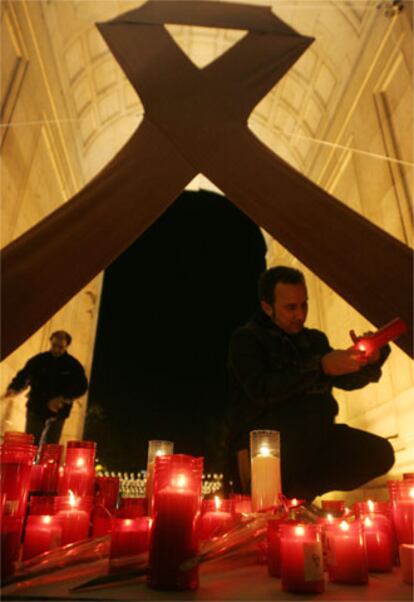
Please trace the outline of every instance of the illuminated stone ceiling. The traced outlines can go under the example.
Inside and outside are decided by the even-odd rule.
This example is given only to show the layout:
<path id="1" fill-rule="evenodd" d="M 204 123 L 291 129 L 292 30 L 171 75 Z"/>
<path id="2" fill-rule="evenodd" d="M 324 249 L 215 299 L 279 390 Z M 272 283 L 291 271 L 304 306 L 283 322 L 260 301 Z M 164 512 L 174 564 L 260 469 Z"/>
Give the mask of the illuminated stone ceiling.
<path id="1" fill-rule="evenodd" d="M 313 139 L 323 139 L 354 66 L 364 48 L 364 38 L 374 19 L 381 17 L 372 0 L 345 1 L 323 0 L 281 0 L 272 4 L 274 13 L 302 34 L 315 37 L 315 42 L 283 80 L 261 101 L 250 118 L 249 125 L 258 136 L 286 160 L 302 171 L 308 171 L 319 145 Z M 55 56 L 62 75 L 61 85 L 78 131 L 80 150 L 86 162 L 86 172 L 91 176 L 99 170 L 124 142 L 136 127 L 142 115 L 142 107 L 135 93 L 96 29 L 94 23 L 108 20 L 139 5 L 143 2 L 114 2 L 103 0 L 58 2 L 53 0 L 44 7 L 45 17 L 53 41 Z M 167 28 L 197 66 L 202 66 L 212 61 L 241 37 L 244 32 L 174 25 Z M 255 0 L 248 3 L 264 4 Z"/>

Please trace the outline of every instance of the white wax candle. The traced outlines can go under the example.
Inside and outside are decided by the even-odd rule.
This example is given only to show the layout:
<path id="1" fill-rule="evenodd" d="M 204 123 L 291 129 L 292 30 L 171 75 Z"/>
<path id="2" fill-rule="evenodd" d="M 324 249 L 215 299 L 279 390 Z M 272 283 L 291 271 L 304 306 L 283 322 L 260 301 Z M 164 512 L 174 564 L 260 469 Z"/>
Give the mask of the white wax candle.
<path id="1" fill-rule="evenodd" d="M 268 453 L 263 448 L 262 453 L 252 457 L 252 507 L 253 511 L 259 511 L 277 504 L 279 495 L 281 491 L 280 459 Z"/>

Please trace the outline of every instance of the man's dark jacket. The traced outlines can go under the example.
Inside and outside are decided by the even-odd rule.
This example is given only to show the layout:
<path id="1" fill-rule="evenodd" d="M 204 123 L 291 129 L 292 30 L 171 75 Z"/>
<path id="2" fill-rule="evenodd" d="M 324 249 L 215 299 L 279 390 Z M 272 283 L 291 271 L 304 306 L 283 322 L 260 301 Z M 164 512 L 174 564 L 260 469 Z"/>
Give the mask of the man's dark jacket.
<path id="1" fill-rule="evenodd" d="M 380 361 L 376 364 L 366 365 L 357 372 L 340 376 L 328 376 L 323 373 L 320 359 L 332 349 L 325 334 L 318 330 L 305 328 L 299 334 L 289 335 L 276 326 L 260 308 L 248 323 L 235 331 L 230 342 L 229 355 L 229 385 L 230 389 L 229 440 L 230 447 L 236 450 L 249 447 L 249 431 L 257 429 L 290 430 L 299 424 L 310 423 L 315 419 L 321 417 L 333 423 L 338 410 L 338 405 L 332 394 L 332 387 L 348 390 L 358 389 L 372 382 L 378 381 L 381 375 L 381 366 L 390 352 L 389 347 L 383 348 Z"/>
<path id="2" fill-rule="evenodd" d="M 47 351 L 36 355 L 29 360 L 23 368 L 19 371 L 11 382 L 8 388 L 19 392 L 30 385 L 27 404 L 28 410 L 46 419 L 51 416 L 62 418 L 67 418 L 70 413 L 73 399 L 77 398 L 84 394 L 88 387 L 88 382 L 83 368 L 77 359 L 66 352 L 62 355 L 57 357 L 53 356 L 51 352 Z M 66 404 L 57 414 L 48 410 L 47 405 L 48 401 L 57 396 L 64 396 Z"/>

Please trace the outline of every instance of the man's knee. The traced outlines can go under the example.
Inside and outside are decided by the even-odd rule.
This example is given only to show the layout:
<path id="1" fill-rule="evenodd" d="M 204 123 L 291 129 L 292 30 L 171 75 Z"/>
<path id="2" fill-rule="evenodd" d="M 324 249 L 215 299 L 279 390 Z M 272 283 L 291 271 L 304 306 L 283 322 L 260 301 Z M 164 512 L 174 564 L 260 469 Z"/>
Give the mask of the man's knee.
<path id="1" fill-rule="evenodd" d="M 382 462 L 382 469 L 381 475 L 387 472 L 391 469 L 394 464 L 395 460 L 395 456 L 393 447 L 387 439 L 382 439 L 382 452 L 381 456 Z"/>

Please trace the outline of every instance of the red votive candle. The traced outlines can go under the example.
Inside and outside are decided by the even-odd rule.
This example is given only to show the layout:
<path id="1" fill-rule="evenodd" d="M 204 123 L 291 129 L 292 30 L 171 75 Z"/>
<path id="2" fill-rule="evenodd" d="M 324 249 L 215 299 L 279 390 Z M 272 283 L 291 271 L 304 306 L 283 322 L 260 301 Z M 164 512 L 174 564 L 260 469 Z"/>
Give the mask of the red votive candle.
<path id="1" fill-rule="evenodd" d="M 43 467 L 42 484 L 41 489 L 43 492 L 56 493 L 58 490 L 59 468 L 63 452 L 63 445 L 57 444 L 43 444 L 41 448 L 41 453 L 39 462 Z"/>
<path id="2" fill-rule="evenodd" d="M 16 445 L 18 446 L 27 444 L 32 445 L 34 444 L 34 435 L 22 432 L 16 431 L 7 431 L 4 433 L 3 444 L 12 445 Z"/>
<path id="3" fill-rule="evenodd" d="M 412 585 L 413 583 L 414 554 L 414 545 L 410 544 L 401 544 L 399 547 L 399 555 L 401 567 L 402 577 L 403 582 Z"/>
<path id="4" fill-rule="evenodd" d="M 36 452 L 37 447 L 29 444 L 22 444 L 18 446 L 10 443 L 0 445 L 0 491 L 6 496 L 4 506 L 4 513 L 9 516 L 18 516 L 23 517 L 25 513 L 30 485 L 31 471 Z"/>
<path id="5" fill-rule="evenodd" d="M 42 492 L 42 482 L 44 469 L 43 465 L 39 464 L 33 464 L 31 470 L 31 474 L 29 490 L 31 492 Z"/>
<path id="6" fill-rule="evenodd" d="M 370 514 L 361 519 L 363 523 L 366 546 L 368 570 L 373 571 L 387 572 L 392 570 L 393 558 L 393 546 L 391 524 L 389 520 L 386 516 L 379 514 Z"/>
<path id="7" fill-rule="evenodd" d="M 232 510 L 233 510 L 233 505 L 231 500 L 222 500 L 219 496 L 215 496 L 213 500 L 203 500 L 201 520 L 201 539 L 205 540 L 223 533 L 231 528 L 235 522 Z"/>
<path id="8" fill-rule="evenodd" d="M 92 538 L 101 537 L 108 534 L 112 532 L 113 516 L 115 509 L 112 512 L 103 506 L 95 506 L 92 511 L 91 518 L 92 530 L 91 534 Z"/>
<path id="9" fill-rule="evenodd" d="M 89 526 L 91 507 L 92 509 L 93 497 L 88 497 L 80 498 L 71 494 L 67 496 L 59 496 L 55 498 L 56 502 L 56 519 L 62 530 L 61 546 L 87 538 L 89 533 Z"/>
<path id="10" fill-rule="evenodd" d="M 243 494 L 231 494 L 231 498 L 234 504 L 234 512 L 237 514 L 248 514 L 252 512 L 252 505 L 251 496 Z"/>
<path id="11" fill-rule="evenodd" d="M 159 589 L 184 590 L 188 589 L 193 590 L 198 587 L 198 567 L 183 571 L 182 564 L 195 556 L 198 552 L 199 539 L 198 526 L 198 520 L 201 504 L 201 490 L 203 459 L 190 456 L 177 454 L 173 455 L 156 457 L 155 462 L 153 489 L 154 500 L 153 511 L 154 520 L 151 531 L 149 553 L 149 569 L 147 582 L 150 587 Z"/>
<path id="12" fill-rule="evenodd" d="M 342 516 L 345 511 L 345 504 L 344 500 L 322 500 L 322 509 L 335 517 Z"/>
<path id="13" fill-rule="evenodd" d="M 414 513 L 414 481 L 407 479 L 408 480 L 396 481 L 396 488 L 395 497 L 392 503 L 392 509 L 393 521 L 395 528 L 397 539 L 399 544 L 414 544 L 414 523 L 413 519 Z"/>
<path id="14" fill-rule="evenodd" d="M 174 443 L 170 441 L 160 440 L 150 440 L 148 443 L 147 468 L 146 477 L 146 496 L 148 503 L 149 514 L 152 514 L 153 508 L 153 478 L 155 458 L 158 456 L 173 454 L 174 448 Z"/>
<path id="15" fill-rule="evenodd" d="M 38 496 L 31 496 L 29 503 L 29 515 L 55 515 L 55 497 L 50 495 L 40 495 Z"/>
<path id="16" fill-rule="evenodd" d="M 117 516 L 124 518 L 135 518 L 148 515 L 149 512 L 148 508 L 147 497 L 143 498 L 122 498 L 120 508 L 117 513 Z"/>
<path id="17" fill-rule="evenodd" d="M 117 505 L 119 490 L 119 477 L 107 477 L 103 476 L 101 477 L 95 477 L 94 485 L 95 493 L 95 505 L 99 506 L 100 505 L 110 510 L 114 510 Z"/>
<path id="18" fill-rule="evenodd" d="M 95 443 L 86 441 L 75 441 L 68 442 L 63 473 L 59 479 L 58 490 L 60 496 L 68 494 L 71 490 L 76 496 L 89 496 L 93 495 L 93 488 L 95 476 L 94 464 L 95 456 Z"/>
<path id="19" fill-rule="evenodd" d="M 140 517 L 135 519 L 123 518 L 114 518 L 110 551 L 110 559 L 137 555 L 142 553 L 148 551 L 151 521 L 150 517 Z"/>
<path id="20" fill-rule="evenodd" d="M 280 533 L 281 569 L 282 590 L 287 591 L 301 593 L 322 593 L 324 590 L 324 583 L 322 549 L 319 526 L 315 525 L 299 523 L 295 525 L 289 524 L 280 524 Z"/>
<path id="21" fill-rule="evenodd" d="M 384 326 L 376 332 L 372 334 L 363 336 L 355 343 L 354 348 L 364 352 L 368 356 L 372 354 L 388 343 L 394 340 L 407 331 L 406 323 L 398 317 Z"/>
<path id="22" fill-rule="evenodd" d="M 0 525 L 1 535 L 1 579 L 5 579 L 14 573 L 15 562 L 18 560 L 20 549 L 20 543 L 23 526 L 24 517 L 12 516 L 2 516 Z"/>
<path id="23" fill-rule="evenodd" d="M 267 556 L 268 572 L 269 576 L 281 578 L 281 561 L 280 538 L 280 527 L 287 524 L 292 526 L 298 524 L 298 520 L 292 520 L 281 522 L 280 519 L 269 519 L 267 526 Z"/>
<path id="24" fill-rule="evenodd" d="M 338 525 L 327 525 L 325 529 L 327 554 L 326 558 L 329 577 L 331 581 L 352 584 L 363 584 L 368 582 L 368 567 L 365 541 L 363 533 L 363 527 L 359 522 L 349 523 L 343 521 Z"/>
<path id="25" fill-rule="evenodd" d="M 62 531 L 61 527 L 53 516 L 47 515 L 28 515 L 27 522 L 25 529 L 23 548 L 23 561 L 45 552 L 51 550 L 60 546 Z"/>

